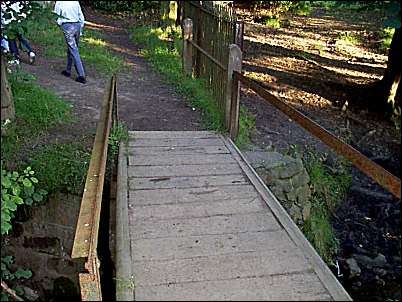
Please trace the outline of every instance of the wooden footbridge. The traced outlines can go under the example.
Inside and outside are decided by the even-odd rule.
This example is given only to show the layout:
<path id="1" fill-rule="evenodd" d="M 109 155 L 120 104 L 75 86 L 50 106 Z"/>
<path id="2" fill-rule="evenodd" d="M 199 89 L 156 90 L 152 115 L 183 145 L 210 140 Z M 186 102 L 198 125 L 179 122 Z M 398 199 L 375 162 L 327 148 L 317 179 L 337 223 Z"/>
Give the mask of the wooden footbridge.
<path id="1" fill-rule="evenodd" d="M 115 280 L 117 300 L 339 300 L 352 300 L 347 293 L 298 228 L 276 198 L 259 177 L 231 140 L 238 135 L 239 115 L 239 88 L 241 84 L 255 92 L 321 140 L 400 199 L 401 183 L 399 179 L 295 109 L 276 98 L 257 83 L 241 73 L 242 54 L 240 47 L 242 39 L 233 38 L 240 43 L 230 45 L 238 23 L 231 13 L 216 15 L 211 8 L 192 1 L 184 1 L 186 18 L 183 22 L 183 69 L 190 77 L 194 73 L 207 78 L 213 95 L 225 119 L 225 125 L 230 137 L 218 133 L 202 131 L 130 131 L 128 142 L 120 144 L 117 174 Z M 98 239 L 101 215 L 102 199 L 110 127 L 118 120 L 116 80 L 114 75 L 107 85 L 81 205 L 72 254 L 72 258 L 86 258 L 85 271 L 79 274 L 82 300 L 102 300 L 102 291 L 115 285 L 112 280 L 101 280 Z M 218 35 L 211 28 L 222 30 Z M 198 22 L 194 26 L 191 17 Z M 209 37 L 205 42 L 201 37 Z"/>
<path id="2" fill-rule="evenodd" d="M 119 158 L 117 208 L 117 245 L 116 264 L 117 300 L 156 300 L 160 301 L 193 300 L 350 300 L 348 295 L 302 234 L 283 208 L 257 175 L 230 139 L 219 134 L 206 131 L 132 131 L 127 145 L 121 148 Z M 129 279 L 132 286 L 126 286 Z"/>

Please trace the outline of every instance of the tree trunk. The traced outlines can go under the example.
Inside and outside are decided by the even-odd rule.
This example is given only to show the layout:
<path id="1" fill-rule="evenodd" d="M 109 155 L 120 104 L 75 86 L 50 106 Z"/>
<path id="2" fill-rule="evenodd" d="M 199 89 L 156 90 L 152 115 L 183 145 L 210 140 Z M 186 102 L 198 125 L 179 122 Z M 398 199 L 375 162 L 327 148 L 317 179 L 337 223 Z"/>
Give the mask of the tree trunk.
<path id="1" fill-rule="evenodd" d="M 12 120 L 14 120 L 15 116 L 15 112 L 13 99 L 12 97 L 11 88 L 9 85 L 7 78 L 6 64 L 6 60 L 4 56 L 2 54 L 1 57 L 1 121 L 3 121 L 7 119 Z"/>
<path id="2" fill-rule="evenodd" d="M 360 89 L 354 89 L 349 91 L 349 98 L 351 107 L 364 108 L 374 113 L 380 114 L 384 114 L 389 116 L 399 112 L 401 107 L 400 96 L 401 63 L 402 29 L 398 27 L 393 36 L 388 55 L 387 68 L 381 80 L 375 82 L 365 86 Z"/>
<path id="3" fill-rule="evenodd" d="M 396 29 L 390 46 L 387 65 L 387 68 L 381 81 L 384 88 L 387 104 L 393 108 L 400 107 L 400 93 L 397 94 L 397 90 L 400 90 L 399 85 L 400 87 L 401 72 L 402 64 L 401 60 L 402 54 L 401 50 L 402 40 L 402 28 Z"/>

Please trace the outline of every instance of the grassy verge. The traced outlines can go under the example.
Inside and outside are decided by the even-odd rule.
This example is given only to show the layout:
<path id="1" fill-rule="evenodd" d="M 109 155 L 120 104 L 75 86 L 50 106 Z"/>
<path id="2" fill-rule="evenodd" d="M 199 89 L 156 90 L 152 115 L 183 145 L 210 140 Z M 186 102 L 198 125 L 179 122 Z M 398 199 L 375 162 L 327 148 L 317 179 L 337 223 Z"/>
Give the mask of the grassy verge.
<path id="1" fill-rule="evenodd" d="M 36 139 L 52 127 L 59 124 L 71 122 L 73 120 L 71 110 L 71 105 L 67 103 L 52 93 L 29 81 L 24 80 L 18 77 L 10 78 L 11 88 L 13 92 L 13 96 L 16 116 L 16 122 L 6 125 L 7 135 L 1 138 L 1 152 L 2 160 L 9 161 L 14 161 L 21 145 L 29 141 Z"/>
<path id="2" fill-rule="evenodd" d="M 187 98 L 191 106 L 199 108 L 202 113 L 202 119 L 203 127 L 210 130 L 223 131 L 223 117 L 218 108 L 203 79 L 197 79 L 189 77 L 183 74 L 180 54 L 181 42 L 178 28 L 168 28 L 164 31 L 162 28 L 150 26 L 144 26 L 131 29 L 132 39 L 142 45 L 142 51 L 144 55 L 150 62 L 154 68 L 162 74 L 167 82 L 175 87 L 176 91 Z M 239 137 L 238 142 L 242 145 L 248 143 L 249 132 L 254 124 L 251 116 L 243 106 L 240 113 L 239 130 Z M 173 44 L 168 43 L 168 37 L 174 37 Z"/>
<path id="3" fill-rule="evenodd" d="M 302 231 L 309 240 L 326 263 L 333 264 L 332 260 L 338 249 L 338 241 L 331 225 L 331 217 L 332 213 L 340 201 L 344 199 L 347 190 L 351 182 L 351 176 L 347 165 L 342 162 L 338 162 L 335 168 L 329 168 L 324 163 L 326 157 L 310 150 L 304 154 L 304 162 L 309 175 L 312 192 L 311 203 L 311 212 L 309 218 L 302 227 Z"/>
<path id="4" fill-rule="evenodd" d="M 73 118 L 70 104 L 50 92 L 31 82 L 26 80 L 27 76 L 23 73 L 18 76 L 10 76 L 10 82 L 13 93 L 16 117 L 15 121 L 5 126 L 7 134 L 1 137 L 1 160 L 9 167 L 16 170 L 20 170 L 29 165 L 35 171 L 35 175 L 40 181 L 40 187 L 51 193 L 59 191 L 79 194 L 84 186 L 82 186 L 89 160 L 89 155 L 82 142 L 76 143 L 57 143 L 48 145 L 41 143 L 53 127 L 61 125 L 67 125 L 73 123 Z"/>
<path id="5" fill-rule="evenodd" d="M 111 73 L 128 68 L 128 66 L 122 57 L 113 55 L 106 42 L 105 41 L 101 32 L 97 30 L 89 29 L 84 27 L 83 34 L 80 39 L 79 52 L 84 64 L 92 64 L 98 72 Z M 52 21 L 44 20 L 43 18 L 37 20 L 29 25 L 30 27 L 29 39 L 33 42 L 38 44 L 44 48 L 44 55 L 52 57 L 66 57 L 66 46 L 63 33 L 56 23 Z"/>

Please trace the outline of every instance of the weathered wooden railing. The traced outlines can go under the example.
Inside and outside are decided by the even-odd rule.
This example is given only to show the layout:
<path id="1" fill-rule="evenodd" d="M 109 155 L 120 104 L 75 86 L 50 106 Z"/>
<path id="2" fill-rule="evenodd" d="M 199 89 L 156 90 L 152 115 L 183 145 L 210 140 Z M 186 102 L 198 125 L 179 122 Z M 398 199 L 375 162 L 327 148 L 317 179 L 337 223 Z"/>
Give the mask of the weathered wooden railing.
<path id="1" fill-rule="evenodd" d="M 241 74 L 241 69 L 242 53 L 240 49 L 237 45 L 233 44 L 229 46 L 228 61 L 227 65 L 223 64 L 204 49 L 193 41 L 192 26 L 192 20 L 187 18 L 183 23 L 183 70 L 189 75 L 191 75 L 192 62 L 192 47 L 196 48 L 217 66 L 227 72 L 228 84 L 226 88 L 225 101 L 225 125 L 231 138 L 234 139 L 238 136 L 239 114 L 239 89 L 241 83 L 254 91 L 260 96 L 297 122 L 308 131 L 326 144 L 340 155 L 346 158 L 364 173 L 369 176 L 399 199 L 401 196 L 401 183 L 400 179 L 377 164 L 355 149 L 332 134 L 297 110 L 283 102 L 267 91 L 253 80 Z"/>
<path id="2" fill-rule="evenodd" d="M 101 209 L 108 148 L 108 140 L 109 134 L 112 124 L 118 120 L 117 111 L 117 100 L 116 77 L 114 74 L 106 86 L 102 106 L 100 118 L 97 127 L 83 195 L 81 205 L 72 251 L 72 258 L 86 258 L 85 268 L 88 272 L 78 274 L 81 291 L 81 296 L 83 301 L 98 301 L 102 300 L 102 294 L 99 269 L 100 263 L 97 252 Z"/>

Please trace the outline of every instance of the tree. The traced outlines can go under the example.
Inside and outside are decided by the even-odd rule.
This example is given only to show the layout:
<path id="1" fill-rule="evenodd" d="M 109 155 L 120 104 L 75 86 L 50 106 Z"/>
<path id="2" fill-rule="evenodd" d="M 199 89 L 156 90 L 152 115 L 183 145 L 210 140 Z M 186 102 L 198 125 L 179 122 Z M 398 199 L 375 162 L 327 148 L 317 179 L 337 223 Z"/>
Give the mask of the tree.
<path id="1" fill-rule="evenodd" d="M 370 84 L 359 87 L 361 89 L 353 89 L 348 92 L 349 106 L 360 108 L 365 108 L 372 112 L 382 114 L 400 119 L 401 113 L 400 89 L 401 69 L 401 48 L 402 44 L 401 13 L 401 0 L 397 1 L 372 1 L 361 8 L 364 9 L 372 9 L 376 6 L 386 10 L 387 17 L 383 25 L 395 28 L 388 54 L 387 66 L 382 78 L 380 80 Z"/>

